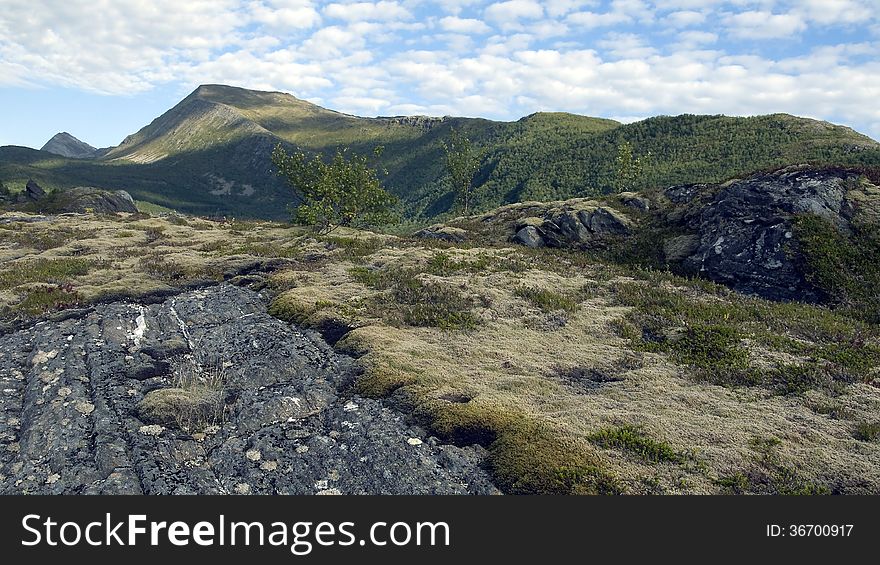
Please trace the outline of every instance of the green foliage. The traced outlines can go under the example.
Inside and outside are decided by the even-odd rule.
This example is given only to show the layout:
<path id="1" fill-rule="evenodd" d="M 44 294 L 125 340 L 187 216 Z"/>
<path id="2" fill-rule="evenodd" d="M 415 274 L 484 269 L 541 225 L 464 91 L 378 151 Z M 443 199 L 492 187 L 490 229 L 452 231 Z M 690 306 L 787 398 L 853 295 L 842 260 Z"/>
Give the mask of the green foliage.
<path id="1" fill-rule="evenodd" d="M 880 439 L 880 421 L 874 421 L 872 422 L 861 422 L 857 424 L 853 433 L 853 436 L 860 441 L 871 442 Z"/>
<path id="2" fill-rule="evenodd" d="M 572 312 L 576 310 L 578 306 L 578 301 L 573 297 L 555 292 L 550 290 L 531 287 L 520 287 L 514 290 L 515 295 L 525 299 L 544 312 L 551 312 L 561 310 Z"/>
<path id="3" fill-rule="evenodd" d="M 105 266 L 101 263 L 93 260 L 76 258 L 48 259 L 40 258 L 35 260 L 21 261 L 6 265 L 7 268 L 0 272 L 0 289 L 12 288 L 24 284 L 33 282 L 53 284 L 65 284 L 70 278 L 87 274 L 92 268 Z"/>
<path id="4" fill-rule="evenodd" d="M 371 255 L 383 247 L 385 243 L 381 238 L 361 238 L 330 236 L 326 236 L 321 239 L 330 246 L 330 249 L 337 250 L 340 258 L 347 260 L 359 260 Z"/>
<path id="5" fill-rule="evenodd" d="M 69 228 L 55 228 L 43 230 L 37 230 L 33 229 L 23 230 L 16 229 L 10 226 L 0 226 L 0 242 L 5 241 L 12 242 L 21 246 L 43 251 L 60 247 L 74 240 L 85 239 L 92 236 L 92 231 Z"/>
<path id="6" fill-rule="evenodd" d="M 488 256 L 483 255 L 474 260 L 456 260 L 444 252 L 439 252 L 428 259 L 427 266 L 427 272 L 440 276 L 448 276 L 463 271 L 474 273 L 483 271 L 489 268 L 493 262 Z"/>
<path id="7" fill-rule="evenodd" d="M 478 171 L 482 154 L 475 151 L 469 139 L 453 127 L 448 140 L 441 142 L 445 155 L 446 169 L 456 196 L 456 200 L 460 209 L 465 216 L 470 214 L 472 200 L 473 180 Z"/>
<path id="8" fill-rule="evenodd" d="M 855 226 L 853 235 L 847 236 L 826 220 L 810 213 L 795 217 L 793 224 L 795 234 L 806 258 L 807 279 L 826 293 L 829 298 L 852 315 L 874 323 L 880 323 L 880 245 L 880 225 Z"/>
<path id="9" fill-rule="evenodd" d="M 368 155 L 377 144 L 385 147 L 380 163 L 389 173 L 383 185 L 402 199 L 404 213 L 411 218 L 429 218 L 450 212 L 455 200 L 449 189 L 442 144 L 453 128 L 487 152 L 472 183 L 471 212 L 521 200 L 553 200 L 614 191 L 616 154 L 623 141 L 652 156 L 633 186 L 637 189 L 692 182 L 714 182 L 761 169 L 800 163 L 877 166 L 880 162 L 880 148 L 867 138 L 842 127 L 826 127 L 814 121 L 781 115 L 740 118 L 689 115 L 653 118 L 625 126 L 613 121 L 561 113 L 538 113 L 510 123 L 464 118 L 448 118 L 423 124 L 388 118 L 362 119 L 330 112 L 301 101 L 280 98 L 272 94 L 241 91 L 233 94 L 216 92 L 208 97 L 238 111 L 246 119 L 227 130 L 205 121 L 185 140 L 156 130 L 161 126 L 172 132 L 174 115 L 143 132 L 159 136 L 148 142 L 147 153 L 174 157 L 148 163 L 114 160 L 68 159 L 18 147 L 0 147 L 0 176 L 12 190 L 20 190 L 29 177 L 48 189 L 83 186 L 128 190 L 136 199 L 195 214 L 211 216 L 231 215 L 282 219 L 289 191 L 282 179 L 249 162 L 249 158 L 268 159 L 276 140 L 331 158 L 335 147 L 350 147 L 353 154 Z M 275 138 L 255 136 L 248 120 L 273 133 Z M 177 107 L 175 116 L 204 119 Z M 258 188 L 252 195 L 246 186 Z"/>
<path id="10" fill-rule="evenodd" d="M 39 316 L 54 311 L 74 307 L 81 303 L 82 297 L 70 284 L 60 284 L 53 286 L 40 286 L 28 290 L 21 301 L 15 306 L 15 310 L 30 316 Z"/>
<path id="11" fill-rule="evenodd" d="M 305 225 L 313 226 L 318 233 L 325 234 L 340 226 L 355 227 L 367 227 L 391 222 L 394 218 L 392 211 L 397 199 L 381 188 L 375 169 L 368 166 L 366 157 L 354 155 L 349 158 L 344 151 L 338 151 L 329 163 L 319 154 L 309 160 L 303 152 L 288 154 L 279 143 L 272 155 L 272 162 L 291 187 L 304 202 L 295 209 L 294 220 Z"/>
<path id="12" fill-rule="evenodd" d="M 659 284 L 665 276 L 679 285 L 700 284 L 657 272 L 646 272 L 649 283 L 616 283 L 611 285 L 611 295 L 616 302 L 632 308 L 623 318 L 613 322 L 617 333 L 630 341 L 631 346 L 638 350 L 665 353 L 679 363 L 693 367 L 698 378 L 724 386 L 763 386 L 780 395 L 799 394 L 812 389 L 822 389 L 834 393 L 840 393 L 846 384 L 868 380 L 874 367 L 880 365 L 879 328 L 825 308 L 797 303 L 779 303 L 738 295 L 722 288 L 702 285 L 702 290 L 716 295 L 708 299 L 698 299 L 683 289 L 675 289 Z M 803 362 L 792 364 L 783 363 L 767 368 L 757 366 L 749 353 L 748 342 L 775 351 L 806 358 Z"/>
<path id="13" fill-rule="evenodd" d="M 610 449 L 620 449 L 631 453 L 649 462 L 662 462 L 683 463 L 687 458 L 667 444 L 653 439 L 648 436 L 638 427 L 630 425 L 626 425 L 618 427 L 604 428 L 588 436 L 588 440 L 603 448 Z"/>
<path id="14" fill-rule="evenodd" d="M 615 163 L 615 178 L 614 187 L 617 193 L 631 191 L 635 189 L 637 180 L 641 176 L 643 167 L 642 158 L 634 156 L 632 146 L 627 140 L 618 145 L 617 157 Z"/>
<path id="15" fill-rule="evenodd" d="M 409 269 L 371 269 L 364 267 L 356 267 L 348 270 L 352 279 L 374 289 L 390 291 L 385 295 L 378 296 L 374 303 L 373 313 L 391 324 L 428 327 L 435 327 L 448 330 L 469 330 L 477 327 L 479 320 L 472 312 L 475 302 L 473 298 L 466 296 L 444 283 L 420 280 L 417 271 Z"/>

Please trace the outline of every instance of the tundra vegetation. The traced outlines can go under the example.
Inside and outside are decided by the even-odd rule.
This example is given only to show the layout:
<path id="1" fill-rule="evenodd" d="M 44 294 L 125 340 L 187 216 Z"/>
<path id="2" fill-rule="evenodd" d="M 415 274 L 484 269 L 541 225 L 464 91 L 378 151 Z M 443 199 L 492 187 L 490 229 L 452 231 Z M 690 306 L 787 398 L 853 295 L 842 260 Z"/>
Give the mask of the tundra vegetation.
<path id="1" fill-rule="evenodd" d="M 56 216 L 33 222 L 28 215 L 7 213 L 0 218 L 0 296 L 4 328 L 101 301 L 144 297 L 222 281 L 245 283 L 252 266 L 271 264 L 272 274 L 260 283 L 274 316 L 321 332 L 337 350 L 355 356 L 363 372 L 352 386 L 361 394 L 388 400 L 446 442 L 486 446 L 489 468 L 498 486 L 509 493 L 753 493 L 810 494 L 880 492 L 880 444 L 878 440 L 880 333 L 876 319 L 853 305 L 871 303 L 859 283 L 877 277 L 871 265 L 853 259 L 865 255 L 845 246 L 874 236 L 861 232 L 841 242 L 818 226 L 806 225 L 808 247 L 832 247 L 831 264 L 816 263 L 815 278 L 842 299 L 831 306 L 773 302 L 732 292 L 723 286 L 646 266 L 637 248 L 527 249 L 475 229 L 472 238 L 460 243 L 375 233 L 341 226 L 328 235 L 303 227 L 265 222 L 222 222 L 176 215 Z M 170 396 L 149 399 L 158 420 L 174 419 L 177 426 L 194 430 L 222 419 L 223 383 L 182 378 Z M 472 218 L 460 221 L 489 231 L 491 223 Z"/>

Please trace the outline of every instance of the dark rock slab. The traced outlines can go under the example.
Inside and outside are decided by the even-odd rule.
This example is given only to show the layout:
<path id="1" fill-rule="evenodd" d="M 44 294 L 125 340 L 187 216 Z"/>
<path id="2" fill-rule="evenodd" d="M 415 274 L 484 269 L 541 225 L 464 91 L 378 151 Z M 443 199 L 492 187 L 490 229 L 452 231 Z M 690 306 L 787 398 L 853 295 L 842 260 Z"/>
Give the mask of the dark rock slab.
<path id="1" fill-rule="evenodd" d="M 382 402 L 349 393 L 355 371 L 354 360 L 336 353 L 315 334 L 300 331 L 268 315 L 262 297 L 249 289 L 223 285 L 181 294 L 152 305 L 119 302 L 100 305 L 76 318 L 45 322 L 0 337 L 0 494 L 206 494 L 210 493 L 295 494 L 385 493 L 392 494 L 465 494 L 497 492 L 482 467 L 486 452 L 478 446 L 461 448 L 442 444 Z M 222 400 L 218 417 L 183 427 L 172 415 L 159 424 L 142 415 L 142 400 L 153 391 L 211 382 L 223 383 L 214 389 Z"/>

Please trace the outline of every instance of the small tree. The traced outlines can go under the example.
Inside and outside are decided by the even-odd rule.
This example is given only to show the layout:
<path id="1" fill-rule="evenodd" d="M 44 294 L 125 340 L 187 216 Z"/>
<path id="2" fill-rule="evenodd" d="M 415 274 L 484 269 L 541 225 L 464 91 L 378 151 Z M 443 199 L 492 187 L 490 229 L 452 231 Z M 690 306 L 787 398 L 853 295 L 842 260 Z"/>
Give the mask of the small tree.
<path id="1" fill-rule="evenodd" d="M 629 142 L 625 141 L 618 145 L 618 152 L 616 160 L 615 179 L 615 189 L 618 193 L 630 191 L 634 189 L 637 178 L 642 174 L 642 162 L 640 157 L 634 157 L 632 145 Z"/>
<path id="2" fill-rule="evenodd" d="M 355 227 L 364 227 L 392 222 L 395 217 L 393 209 L 398 199 L 381 188 L 376 170 L 368 166 L 366 157 L 354 155 L 348 157 L 347 150 L 338 150 L 333 158 L 327 163 L 320 154 L 310 159 L 302 152 L 288 154 L 280 144 L 273 150 L 272 161 L 277 168 L 277 174 L 283 176 L 302 203 L 294 209 L 293 220 L 299 223 L 313 226 L 318 233 L 325 234 L 340 226 Z M 376 155 L 381 154 L 381 148 L 377 148 Z"/>
<path id="3" fill-rule="evenodd" d="M 473 180 L 478 170 L 482 154 L 474 150 L 469 139 L 452 127 L 448 141 L 440 141 L 446 156 L 446 167 L 456 195 L 456 200 L 465 215 L 469 215 L 473 197 Z"/>

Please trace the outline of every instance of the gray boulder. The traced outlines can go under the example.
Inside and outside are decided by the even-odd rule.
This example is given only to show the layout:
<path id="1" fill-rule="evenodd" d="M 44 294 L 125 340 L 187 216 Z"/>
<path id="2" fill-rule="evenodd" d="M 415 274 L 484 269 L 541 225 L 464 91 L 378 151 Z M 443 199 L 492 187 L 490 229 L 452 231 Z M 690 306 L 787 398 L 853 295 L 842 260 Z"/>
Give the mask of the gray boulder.
<path id="1" fill-rule="evenodd" d="M 687 221 L 699 239 L 696 249 L 681 261 L 681 266 L 688 272 L 702 275 L 739 291 L 778 300 L 822 301 L 822 293 L 807 280 L 802 266 L 803 260 L 793 233 L 792 218 L 799 214 L 813 214 L 828 220 L 844 233 L 849 231 L 853 209 L 847 199 L 847 187 L 858 185 L 859 175 L 842 170 L 817 170 L 797 167 L 755 176 L 723 185 Z M 667 196 L 682 201 L 692 200 L 693 196 L 681 186 L 666 190 Z"/>
<path id="2" fill-rule="evenodd" d="M 63 213 L 67 212 L 78 213 L 91 213 L 106 214 L 122 212 L 127 213 L 136 213 L 137 209 L 133 199 L 129 193 L 123 190 L 115 191 L 109 191 L 92 187 L 78 187 L 70 189 L 59 190 L 52 193 L 51 197 L 44 200 L 44 207 L 46 212 Z"/>
<path id="3" fill-rule="evenodd" d="M 519 220 L 515 225 L 516 229 L 512 241 L 531 247 L 539 246 L 560 247 L 585 247 L 606 241 L 611 238 L 629 234 L 632 227 L 632 221 L 623 214 L 610 208 L 599 205 L 593 201 L 569 201 L 561 206 L 547 210 L 542 217 L 530 217 Z"/>
<path id="4" fill-rule="evenodd" d="M 31 179 L 30 178 L 27 182 L 24 193 L 25 198 L 30 201 L 37 201 L 42 199 L 46 196 L 46 192 L 41 186 Z"/>
<path id="5" fill-rule="evenodd" d="M 525 226 L 516 233 L 513 239 L 514 242 L 531 248 L 537 248 L 544 247 L 546 244 L 543 238 L 536 227 L 532 226 Z"/>

